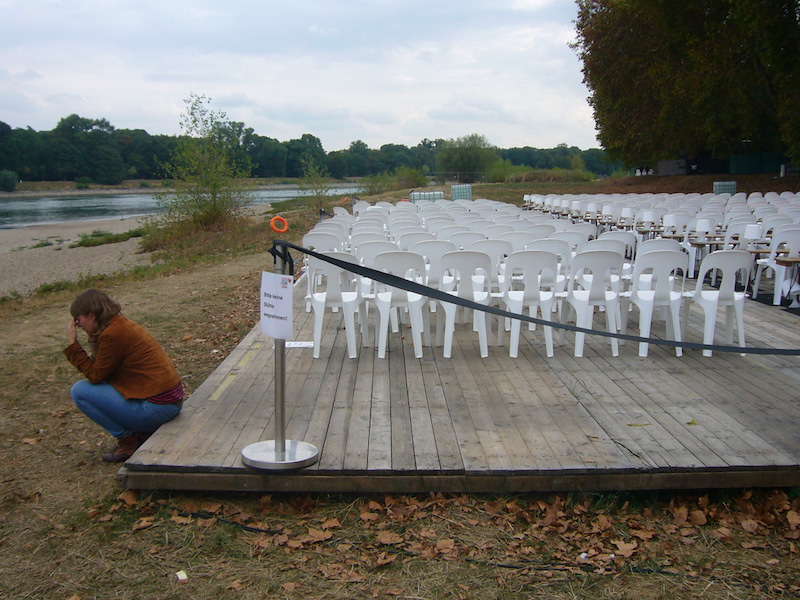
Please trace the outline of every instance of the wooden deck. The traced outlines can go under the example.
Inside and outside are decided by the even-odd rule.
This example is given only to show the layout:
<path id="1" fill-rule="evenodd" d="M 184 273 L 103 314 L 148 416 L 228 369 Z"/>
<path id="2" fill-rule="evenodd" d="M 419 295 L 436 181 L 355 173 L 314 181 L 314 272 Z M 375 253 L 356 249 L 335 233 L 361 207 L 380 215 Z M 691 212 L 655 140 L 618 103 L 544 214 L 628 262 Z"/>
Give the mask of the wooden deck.
<path id="1" fill-rule="evenodd" d="M 556 333 L 555 358 L 545 357 L 542 331 L 524 332 L 518 359 L 509 358 L 507 348 L 492 345 L 488 359 L 479 358 L 477 337 L 464 327 L 457 331 L 452 359 L 441 359 L 441 348 L 426 348 L 422 359 L 414 358 L 410 335 L 391 334 L 388 357 L 381 361 L 369 347 L 361 350 L 358 360 L 348 359 L 340 314 L 327 313 L 320 360 L 313 360 L 311 349 L 287 349 L 287 438 L 310 441 L 322 450 L 318 464 L 296 472 L 263 473 L 242 466 L 239 451 L 252 442 L 273 438 L 273 353 L 271 341 L 255 328 L 188 400 L 180 417 L 163 427 L 121 468 L 120 477 L 126 487 L 147 489 L 374 492 L 470 491 L 479 492 L 657 489 L 800 485 L 800 357 L 717 355 L 707 359 L 694 350 L 677 359 L 670 348 L 651 346 L 649 358 L 638 358 L 636 343 L 623 344 L 620 357 L 612 358 L 607 339 L 587 337 L 585 358 L 574 359 L 572 334 Z M 781 309 L 749 301 L 745 313 L 748 345 L 800 348 L 800 318 Z M 311 340 L 312 317 L 303 311 L 300 287 L 296 294 L 296 340 Z M 699 341 L 699 310 L 691 308 L 688 341 Z"/>

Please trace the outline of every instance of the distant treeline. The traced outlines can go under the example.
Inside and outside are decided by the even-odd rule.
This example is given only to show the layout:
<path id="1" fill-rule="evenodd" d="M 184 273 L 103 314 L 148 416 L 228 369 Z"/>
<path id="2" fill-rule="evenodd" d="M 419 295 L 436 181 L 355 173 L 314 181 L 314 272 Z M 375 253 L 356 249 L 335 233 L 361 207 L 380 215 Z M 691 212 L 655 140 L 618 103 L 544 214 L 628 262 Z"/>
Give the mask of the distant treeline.
<path id="1" fill-rule="evenodd" d="M 167 166 L 179 140 L 179 136 L 153 135 L 142 129 L 116 129 L 105 119 L 87 119 L 74 114 L 60 120 L 52 131 L 36 131 L 30 128 L 13 128 L 0 120 L 0 170 L 12 171 L 24 180 L 74 180 L 84 178 L 98 183 L 115 184 L 125 179 L 159 179 L 168 177 Z M 222 133 L 238 168 L 253 177 L 302 177 L 306 166 L 311 162 L 335 178 L 367 176 L 393 171 L 400 167 L 413 168 L 430 175 L 437 175 L 437 154 L 449 141 L 424 139 L 413 147 L 397 144 L 387 144 L 372 150 L 361 140 L 353 141 L 347 149 L 325 152 L 319 139 L 310 133 L 285 142 L 258 134 L 240 122 L 226 122 Z M 499 157 L 513 164 L 545 169 L 556 168 L 581 168 L 598 175 L 608 175 L 615 169 L 601 149 L 584 150 L 562 144 L 555 148 L 541 149 L 530 147 L 495 149 Z"/>

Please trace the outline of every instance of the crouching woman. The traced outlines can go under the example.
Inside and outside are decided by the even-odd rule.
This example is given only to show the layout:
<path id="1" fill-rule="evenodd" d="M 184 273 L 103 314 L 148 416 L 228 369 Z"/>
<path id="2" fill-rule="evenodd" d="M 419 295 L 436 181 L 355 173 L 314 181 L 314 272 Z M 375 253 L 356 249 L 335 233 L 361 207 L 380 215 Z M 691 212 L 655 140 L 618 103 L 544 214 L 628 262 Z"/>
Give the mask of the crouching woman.
<path id="1" fill-rule="evenodd" d="M 67 359 L 87 378 L 74 384 L 71 391 L 72 398 L 79 409 L 117 439 L 117 448 L 101 457 L 108 462 L 121 462 L 128 459 L 136 450 L 160 425 L 171 420 L 179 414 L 184 396 L 184 389 L 178 372 L 162 347 L 145 328 L 121 314 L 121 306 L 104 292 L 90 289 L 80 294 L 72 303 L 70 309 L 72 317 L 68 329 L 69 346 L 64 350 Z M 77 339 L 77 328 L 83 329 L 88 336 L 90 352 L 85 351 Z"/>

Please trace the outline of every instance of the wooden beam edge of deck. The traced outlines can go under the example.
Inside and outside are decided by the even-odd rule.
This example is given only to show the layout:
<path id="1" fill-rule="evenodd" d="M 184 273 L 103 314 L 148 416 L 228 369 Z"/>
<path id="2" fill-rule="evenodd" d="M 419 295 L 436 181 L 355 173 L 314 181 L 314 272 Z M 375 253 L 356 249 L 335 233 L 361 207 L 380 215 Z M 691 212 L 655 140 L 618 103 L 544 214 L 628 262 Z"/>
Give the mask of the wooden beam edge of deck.
<path id="1" fill-rule="evenodd" d="M 709 469 L 694 471 L 659 471 L 558 473 L 548 472 L 503 475 L 493 474 L 412 475 L 382 474 L 263 474 L 251 472 L 223 473 L 134 471 L 123 466 L 118 473 L 118 478 L 125 489 L 193 491 L 203 491 L 337 493 L 496 493 L 630 491 L 671 489 L 677 490 L 763 487 L 791 487 L 800 485 L 800 467 L 736 469 Z"/>

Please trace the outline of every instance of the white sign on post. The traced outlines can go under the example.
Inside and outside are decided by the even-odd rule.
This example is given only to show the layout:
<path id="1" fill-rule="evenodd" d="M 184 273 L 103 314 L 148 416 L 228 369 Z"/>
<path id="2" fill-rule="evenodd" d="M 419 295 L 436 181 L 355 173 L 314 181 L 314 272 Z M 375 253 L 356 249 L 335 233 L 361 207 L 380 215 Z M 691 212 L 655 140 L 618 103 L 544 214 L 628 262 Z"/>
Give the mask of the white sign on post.
<path id="1" fill-rule="evenodd" d="M 261 289 L 261 316 L 260 323 L 262 332 L 272 338 L 285 340 L 293 338 L 293 276 L 267 272 L 262 272 Z"/>

